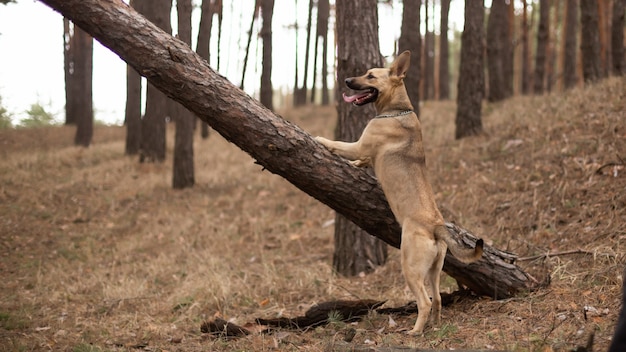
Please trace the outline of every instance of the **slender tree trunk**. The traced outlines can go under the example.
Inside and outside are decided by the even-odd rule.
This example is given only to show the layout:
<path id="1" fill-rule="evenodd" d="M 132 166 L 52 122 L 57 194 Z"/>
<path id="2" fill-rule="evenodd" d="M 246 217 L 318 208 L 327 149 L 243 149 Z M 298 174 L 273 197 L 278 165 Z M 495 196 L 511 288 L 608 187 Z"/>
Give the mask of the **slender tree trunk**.
<path id="1" fill-rule="evenodd" d="M 577 35 L 579 26 L 578 25 L 578 6 L 579 8 L 578 0 L 569 0 L 566 4 L 566 13 L 564 25 L 564 35 L 563 74 L 563 83 L 565 90 L 573 87 L 577 84 L 578 80 L 576 69 L 577 67 Z"/>
<path id="2" fill-rule="evenodd" d="M 458 84 L 458 89 L 455 137 L 458 139 L 469 136 L 481 134 L 482 132 L 481 106 L 484 89 L 483 31 L 484 13 L 484 9 L 483 0 L 475 0 L 465 2 L 464 30 L 462 35 L 460 67 L 460 72 Z"/>
<path id="3" fill-rule="evenodd" d="M 423 100 L 430 100 L 433 98 L 434 72 L 433 68 L 434 64 L 434 49 L 433 45 L 434 41 L 430 38 L 434 36 L 430 30 L 430 22 L 431 20 L 429 12 L 429 1 L 425 0 L 424 3 L 425 13 L 425 17 L 424 19 L 425 23 L 424 46 L 423 51 L 424 55 L 423 86 Z"/>
<path id="4" fill-rule="evenodd" d="M 310 47 L 312 28 L 312 15 L 314 2 L 313 0 L 309 0 L 308 14 L 306 31 L 307 31 L 305 47 L 305 54 L 304 71 L 303 82 L 301 87 L 298 91 L 298 105 L 302 105 L 306 104 L 307 100 L 308 84 L 308 78 L 310 51 Z"/>
<path id="5" fill-rule="evenodd" d="M 537 37 L 537 46 L 535 60 L 535 67 L 533 85 L 533 94 L 541 94 L 544 92 L 545 84 L 546 58 L 546 54 L 549 37 L 549 28 L 550 0 L 540 0 L 540 16 Z"/>
<path id="6" fill-rule="evenodd" d="M 489 89 L 488 90 L 488 100 L 493 102 L 500 101 L 507 98 L 507 90 L 505 86 L 505 62 L 508 58 L 505 52 L 505 43 L 508 39 L 507 9 L 507 5 L 504 0 L 493 0 L 487 26 L 487 61 Z"/>
<path id="7" fill-rule="evenodd" d="M 530 29 L 528 21 L 528 7 L 527 0 L 522 0 L 523 5 L 522 20 L 522 67 L 521 88 L 522 94 L 530 94 L 530 55 L 529 32 Z"/>
<path id="8" fill-rule="evenodd" d="M 420 14 L 421 0 L 404 0 L 403 5 L 403 11 L 401 29 L 401 34 L 398 43 L 398 51 L 401 52 L 407 50 L 411 51 L 413 65 L 411 65 L 404 80 L 408 95 L 416 113 L 419 117 L 420 88 L 421 72 L 421 45 L 420 22 Z"/>
<path id="9" fill-rule="evenodd" d="M 441 0 L 441 11 L 440 34 L 439 74 L 439 100 L 446 100 L 450 98 L 449 57 L 448 25 L 448 21 L 450 5 L 450 0 Z"/>
<path id="10" fill-rule="evenodd" d="M 77 85 L 74 78 L 74 67 L 76 47 L 72 25 L 69 19 L 63 17 L 64 29 L 63 41 L 64 47 L 64 67 L 65 89 L 65 124 L 68 125 L 75 124 L 76 112 L 72 110 L 76 107 L 76 103 L 73 101 L 77 98 L 76 85 Z"/>
<path id="11" fill-rule="evenodd" d="M 79 94 L 76 98 L 72 99 L 76 105 L 74 110 L 77 114 L 75 118 L 77 128 L 75 135 L 75 145 L 86 147 L 90 145 L 93 135 L 93 122 L 94 118 L 92 98 L 93 54 L 93 38 L 89 34 L 78 27 L 74 25 L 74 33 L 76 48 L 74 55 L 74 74 L 76 81 L 77 94 Z"/>
<path id="12" fill-rule="evenodd" d="M 322 62 L 322 105 L 328 105 L 330 102 L 329 90 L 328 85 L 328 46 L 329 48 L 328 39 L 328 25 L 330 14 L 330 7 L 329 0 L 318 0 L 318 10 L 319 14 L 318 19 L 318 26 L 321 30 L 321 35 L 323 39 Z"/>
<path id="13" fill-rule="evenodd" d="M 125 110 L 126 139 L 125 148 L 125 155 L 138 155 L 141 145 L 141 118 L 142 96 L 141 92 L 142 88 L 142 79 L 138 72 L 128 64 L 127 67 L 127 94 Z M 130 0 L 130 6 L 140 13 L 143 13 L 146 0 Z"/>
<path id="14" fill-rule="evenodd" d="M 210 43 L 212 31 L 212 21 L 214 13 L 214 0 L 202 0 L 201 7 L 201 12 L 196 47 L 196 52 L 210 64 Z M 204 140 L 209 137 L 209 132 L 208 125 L 200 120 L 201 128 L 201 136 Z"/>
<path id="15" fill-rule="evenodd" d="M 378 182 L 363 169 L 355 168 L 314 141 L 310 135 L 291 123 L 275 115 L 206 65 L 205 61 L 183 44 L 144 19 L 120 0 L 41 0 L 43 2 L 77 23 L 146 77 L 152 83 L 192 111 L 228 140 L 243 149 L 265 169 L 283 177 L 308 194 L 340 212 L 363 228 L 394 247 L 400 246 L 400 228 L 393 216 Z M 533 280 L 514 263 L 516 256 L 485 246 L 485 253 L 481 261 L 467 265 L 460 264 L 447 254 L 444 270 L 479 294 L 500 299 L 510 297 L 521 291 L 527 291 L 535 286 Z M 455 225 L 447 224 L 449 230 L 460 242 L 475 241 L 467 231 Z M 504 274 L 505 280 L 498 280 L 496 273 Z"/>
<path id="16" fill-rule="evenodd" d="M 244 88 L 244 83 L 248 60 L 250 47 L 253 34 L 254 24 L 255 20 L 258 16 L 259 2 L 260 0 L 255 0 L 253 15 L 250 24 L 248 33 L 248 37 L 243 65 L 241 82 L 239 87 L 242 89 Z"/>
<path id="17" fill-rule="evenodd" d="M 168 112 L 168 106 L 167 97 L 156 87 L 148 82 L 146 97 L 146 107 L 141 129 L 141 141 L 140 162 L 162 162 L 165 160 L 166 148 L 166 116 Z M 146 18 L 167 33 L 171 33 L 171 28 L 170 17 L 172 4 L 171 0 L 153 0 L 144 7 L 144 14 Z"/>
<path id="18" fill-rule="evenodd" d="M 261 36 L 263 40 L 262 67 L 260 90 L 260 97 L 261 103 L 271 110 L 273 110 L 273 90 L 271 78 L 272 72 L 272 20 L 274 4 L 274 0 L 262 0 L 261 5 L 262 20 L 263 22 L 261 32 Z"/>
<path id="19" fill-rule="evenodd" d="M 376 0 L 343 0 L 336 3 L 337 21 L 336 25 L 338 58 L 337 59 L 337 102 L 338 122 L 336 134 L 336 139 L 346 141 L 356 141 L 370 118 L 376 114 L 372 104 L 364 107 L 358 107 L 341 102 L 341 92 L 346 90 L 344 82 L 346 78 L 363 74 L 369 67 L 382 67 L 383 61 L 379 52 L 377 11 Z M 370 235 L 341 214 L 337 213 L 335 223 L 335 252 L 333 258 L 333 268 L 339 273 L 350 276 L 365 272 L 371 272 L 375 267 L 385 263 L 387 256 L 387 249 L 385 244 L 378 239 Z"/>
<path id="20" fill-rule="evenodd" d="M 626 0 L 615 0 L 613 4 L 612 22 L 611 43 L 612 65 L 612 73 L 617 76 L 626 74 L 626 59 L 624 53 L 624 30 L 625 20 Z"/>
<path id="21" fill-rule="evenodd" d="M 175 136 L 172 185 L 174 189 L 180 189 L 192 187 L 195 182 L 194 168 L 193 129 L 195 120 L 195 116 L 184 107 L 178 103 L 171 100 L 174 104 L 176 117 L 175 120 L 176 127 Z M 177 0 L 178 28 L 178 33 L 179 39 L 186 43 L 191 47 L 192 27 L 191 21 L 192 17 L 192 0 Z"/>
<path id="22" fill-rule="evenodd" d="M 508 6 L 507 24 L 506 37 L 503 43 L 504 60 L 503 65 L 503 70 L 505 90 L 506 97 L 511 97 L 514 93 L 514 75 L 515 71 L 514 67 L 515 59 L 515 48 L 514 44 L 515 40 L 515 10 L 514 1 L 510 1 Z"/>
<path id="23" fill-rule="evenodd" d="M 581 46 L 582 54 L 583 76 L 585 82 L 594 82 L 600 78 L 600 45 L 599 38 L 598 15 L 598 8 L 596 0 L 580 0 L 581 26 Z"/>

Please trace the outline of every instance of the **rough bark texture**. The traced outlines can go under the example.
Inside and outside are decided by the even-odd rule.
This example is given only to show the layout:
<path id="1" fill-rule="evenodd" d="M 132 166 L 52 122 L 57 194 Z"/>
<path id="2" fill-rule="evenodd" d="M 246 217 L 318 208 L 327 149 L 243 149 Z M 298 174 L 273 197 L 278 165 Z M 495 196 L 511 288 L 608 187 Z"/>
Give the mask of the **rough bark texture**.
<path id="1" fill-rule="evenodd" d="M 210 61 L 210 42 L 212 30 L 212 21 L 214 13 L 214 7 L 213 0 L 203 0 L 201 6 L 201 13 L 196 46 L 196 52 L 209 63 Z M 208 123 L 201 121 L 201 137 L 205 139 L 208 138 L 209 134 Z"/>
<path id="2" fill-rule="evenodd" d="M 581 46 L 582 54 L 583 76 L 585 82 L 592 82 L 598 80 L 600 77 L 600 47 L 598 21 L 598 8 L 596 0 L 580 0 L 581 26 Z"/>
<path id="3" fill-rule="evenodd" d="M 458 83 L 457 111 L 456 116 L 456 130 L 455 135 L 457 139 L 482 133 L 481 107 L 484 89 L 483 35 L 484 9 L 483 1 L 474 0 L 465 2 L 465 22 L 461 45 L 460 71 Z"/>
<path id="4" fill-rule="evenodd" d="M 166 95 L 164 94 L 149 81 L 147 86 L 145 114 L 142 120 L 141 135 L 140 162 L 161 162 L 165 160 L 166 150 L 166 117 L 168 110 L 168 104 Z M 170 15 L 171 11 L 172 0 L 153 0 L 144 7 L 144 14 L 146 18 L 168 34 L 171 33 Z"/>
<path id="5" fill-rule="evenodd" d="M 424 71 L 422 75 L 423 79 L 423 94 L 422 96 L 424 100 L 431 100 L 434 96 L 434 58 L 435 54 L 434 41 L 434 31 L 430 29 L 432 20 L 431 16 L 435 14 L 429 14 L 429 0 L 424 0 L 425 17 L 424 52 Z"/>
<path id="6" fill-rule="evenodd" d="M 205 60 L 198 56 L 184 43 L 159 29 L 120 0 L 41 0 L 46 4 L 78 24 L 132 66 L 154 85 L 195 113 L 198 117 L 207 122 L 224 137 L 248 153 L 265 169 L 283 177 L 300 189 L 334 209 L 382 240 L 395 247 L 400 246 L 400 229 L 376 180 L 363 170 L 352 166 L 343 159 L 331 153 L 297 126 L 277 116 L 211 69 Z M 464 278 L 476 283 L 474 290 L 477 294 L 491 296 L 497 291 L 497 298 L 505 298 L 517 292 L 532 289 L 533 280 L 518 267 L 510 263 L 516 257 L 486 246 L 484 250 L 495 255 L 496 261 L 489 254 L 476 263 L 466 267 L 456 267 L 449 254 L 443 270 L 461 272 Z M 506 272 L 506 278 L 494 277 L 491 267 L 497 267 L 499 272 Z M 456 233 L 458 227 L 448 225 L 454 234 L 468 241 L 465 232 Z M 499 267 L 504 261 L 506 268 Z"/>
<path id="7" fill-rule="evenodd" d="M 274 0 L 262 0 L 261 5 L 262 26 L 261 35 L 263 41 L 262 58 L 262 70 L 260 86 L 260 102 L 269 109 L 273 111 L 273 90 L 271 78 L 272 72 L 272 21 L 274 4 Z"/>
<path id="8" fill-rule="evenodd" d="M 176 131 L 175 129 L 175 135 L 172 186 L 176 189 L 181 189 L 191 187 L 195 184 L 194 165 L 193 134 L 194 127 L 195 116 L 183 106 L 174 101 Z M 186 43 L 191 47 L 191 38 L 192 26 L 191 22 L 192 12 L 192 0 L 177 0 L 178 26 L 178 33 L 179 39 Z"/>
<path id="9" fill-rule="evenodd" d="M 93 135 L 93 122 L 94 118 L 92 93 L 93 81 L 93 38 L 87 33 L 81 29 L 75 26 L 74 31 L 74 35 L 79 48 L 76 52 L 74 66 L 74 71 L 79 89 L 79 95 L 78 99 L 74 101 L 77 105 L 75 111 L 77 114 L 75 121 L 77 127 L 74 141 L 76 145 L 87 147 L 90 145 Z"/>
<path id="10" fill-rule="evenodd" d="M 440 36 L 439 71 L 439 100 L 446 100 L 450 98 L 449 57 L 448 25 L 448 21 L 450 5 L 450 0 L 441 0 Z"/>
<path id="11" fill-rule="evenodd" d="M 487 61 L 489 89 L 488 90 L 488 99 L 493 102 L 500 101 L 507 98 L 507 92 L 505 86 L 505 62 L 508 58 L 505 54 L 505 42 L 508 40 L 507 5 L 504 0 L 493 0 L 488 20 L 487 31 Z"/>
<path id="12" fill-rule="evenodd" d="M 421 73 L 420 65 L 421 61 L 421 45 L 420 22 L 420 14 L 421 0 L 404 0 L 403 5 L 403 11 L 401 29 L 401 34 L 398 43 L 398 53 L 408 50 L 411 51 L 411 60 L 413 64 L 410 67 L 404 80 L 407 91 L 415 112 L 419 118 L 420 85 Z"/>
<path id="13" fill-rule="evenodd" d="M 372 67 L 383 67 L 383 61 L 379 52 L 378 37 L 377 5 L 376 0 L 345 0 L 337 3 L 336 7 L 337 21 L 337 81 L 336 85 L 338 122 L 335 138 L 339 140 L 351 142 L 358 140 L 366 124 L 376 114 L 372 104 L 362 107 L 357 107 L 342 102 L 341 94 L 347 90 L 344 82 L 346 78 L 361 75 L 368 69 Z M 335 223 L 335 250 L 333 258 L 333 268 L 339 273 L 350 276 L 373 271 L 376 266 L 384 264 L 387 258 L 387 249 L 385 243 L 372 236 L 341 214 L 337 213 Z"/>
<path id="14" fill-rule="evenodd" d="M 611 40 L 612 68 L 612 73 L 615 75 L 622 75 L 626 74 L 626 59 L 624 53 L 624 30 L 625 20 L 626 0 L 615 0 L 613 6 Z"/>
<path id="15" fill-rule="evenodd" d="M 533 94 L 543 94 L 545 85 L 546 59 L 546 53 L 548 45 L 549 35 L 549 24 L 550 4 L 549 0 L 540 0 L 540 16 L 537 34 L 537 44 L 535 60 L 535 67 L 533 85 Z"/>
<path id="16" fill-rule="evenodd" d="M 578 0 L 569 0 L 566 4 L 566 10 L 565 26 L 564 30 L 565 34 L 563 60 L 563 80 L 564 88 L 568 89 L 573 87 L 577 84 L 578 80 L 576 69 L 577 65 L 577 38 L 579 17 L 578 14 Z"/>

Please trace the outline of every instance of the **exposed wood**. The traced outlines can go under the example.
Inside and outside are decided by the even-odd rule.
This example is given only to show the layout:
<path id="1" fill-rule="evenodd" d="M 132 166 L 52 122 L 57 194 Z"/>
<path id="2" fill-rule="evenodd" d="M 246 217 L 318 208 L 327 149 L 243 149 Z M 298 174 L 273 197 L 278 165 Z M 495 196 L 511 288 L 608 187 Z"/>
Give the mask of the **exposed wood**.
<path id="1" fill-rule="evenodd" d="M 395 247 L 400 246 L 400 229 L 375 178 L 330 152 L 299 127 L 277 116 L 211 69 L 206 61 L 192 51 L 188 45 L 161 30 L 120 0 L 41 0 L 45 3 L 69 18 L 117 54 L 154 85 L 186 107 L 228 140 L 247 152 L 265 169 L 283 177 L 303 191 L 339 212 L 368 232 Z M 498 298 L 510 297 L 518 292 L 532 289 L 537 285 L 528 274 L 514 264 L 515 256 L 485 245 L 485 255 L 479 262 L 468 265 L 461 264 L 448 254 L 444 267 L 445 271 L 478 294 Z M 448 228 L 454 236 L 474 245 L 475 236 L 456 225 L 448 224 Z"/>

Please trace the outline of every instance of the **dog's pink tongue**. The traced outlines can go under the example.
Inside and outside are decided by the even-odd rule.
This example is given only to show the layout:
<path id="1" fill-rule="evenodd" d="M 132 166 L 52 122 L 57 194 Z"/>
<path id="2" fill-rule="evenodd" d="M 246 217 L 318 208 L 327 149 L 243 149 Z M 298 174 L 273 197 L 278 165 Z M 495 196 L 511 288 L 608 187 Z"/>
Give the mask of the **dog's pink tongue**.
<path id="1" fill-rule="evenodd" d="M 341 95 L 343 96 L 343 100 L 347 103 L 352 103 L 360 98 L 361 98 L 367 95 L 367 93 L 356 94 L 354 95 L 348 96 L 344 93 Z"/>

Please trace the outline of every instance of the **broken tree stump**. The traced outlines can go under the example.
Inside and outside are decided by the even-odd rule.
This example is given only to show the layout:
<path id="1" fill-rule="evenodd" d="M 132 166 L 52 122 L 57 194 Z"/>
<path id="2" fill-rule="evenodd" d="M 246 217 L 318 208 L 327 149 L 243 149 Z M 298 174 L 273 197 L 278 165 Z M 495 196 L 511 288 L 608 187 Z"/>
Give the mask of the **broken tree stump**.
<path id="1" fill-rule="evenodd" d="M 355 167 L 340 157 L 331 153 L 300 128 L 276 115 L 210 68 L 207 62 L 193 51 L 187 44 L 173 37 L 150 22 L 121 0 L 41 0 L 72 21 L 118 55 L 157 88 L 183 105 L 228 140 L 244 150 L 265 169 L 283 177 L 300 189 L 343 215 L 368 232 L 396 248 L 400 246 L 400 229 L 376 179 L 363 170 Z M 510 297 L 521 291 L 527 291 L 536 287 L 537 282 L 514 263 L 514 256 L 485 245 L 485 256 L 478 262 L 466 266 L 447 254 L 443 270 L 478 294 L 498 299 Z M 476 237 L 456 225 L 448 224 L 448 229 L 458 238 L 473 245 Z"/>

